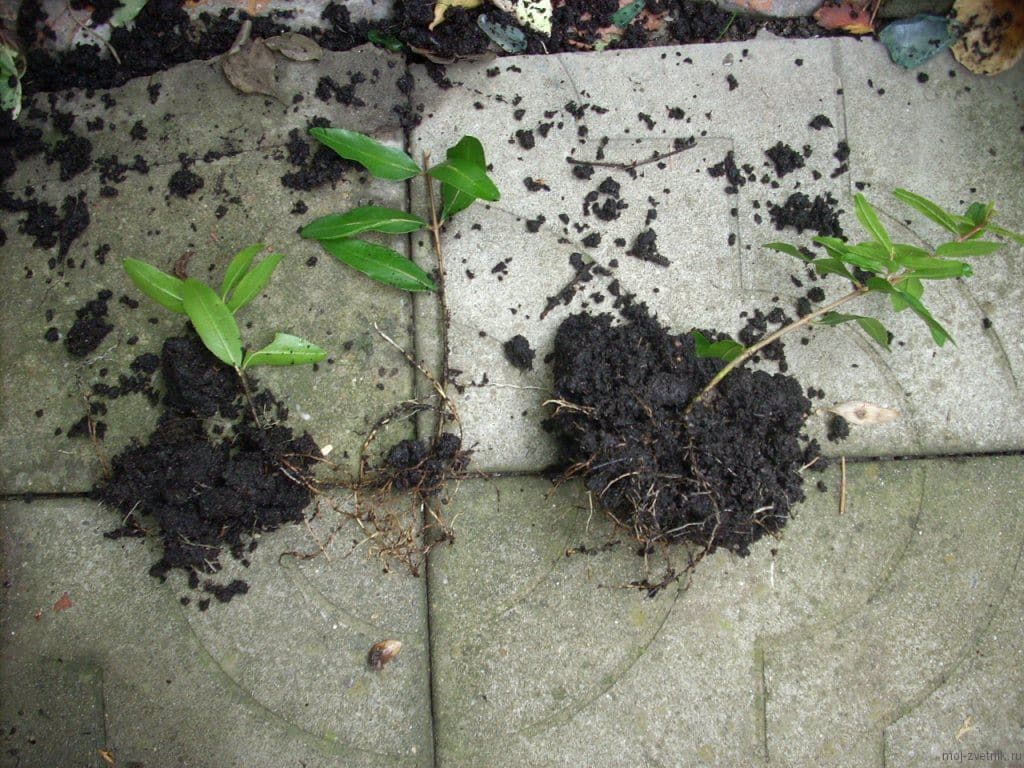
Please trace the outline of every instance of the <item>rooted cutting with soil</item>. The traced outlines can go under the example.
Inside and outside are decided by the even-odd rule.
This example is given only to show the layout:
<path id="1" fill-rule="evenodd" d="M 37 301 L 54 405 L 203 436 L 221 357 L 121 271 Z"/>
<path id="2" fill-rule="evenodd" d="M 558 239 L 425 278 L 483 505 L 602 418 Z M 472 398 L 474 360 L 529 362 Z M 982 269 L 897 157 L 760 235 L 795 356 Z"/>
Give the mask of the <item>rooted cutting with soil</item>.
<path id="1" fill-rule="evenodd" d="M 685 541 L 697 545 L 705 555 L 720 547 L 744 556 L 761 536 L 778 532 L 788 521 L 793 505 L 805 499 L 800 469 L 818 457 L 818 443 L 801 438 L 801 431 L 811 406 L 794 377 L 738 368 L 710 397 L 684 415 L 684 411 L 724 363 L 716 359 L 697 357 L 691 334 L 673 334 L 641 304 L 626 301 L 621 307 L 622 323 L 609 315 L 573 314 L 558 327 L 554 347 L 554 384 L 556 409 L 546 425 L 558 435 L 569 475 L 581 475 L 590 493 L 647 548 L 658 542 Z M 720 334 L 704 331 L 707 338 L 721 338 Z"/>

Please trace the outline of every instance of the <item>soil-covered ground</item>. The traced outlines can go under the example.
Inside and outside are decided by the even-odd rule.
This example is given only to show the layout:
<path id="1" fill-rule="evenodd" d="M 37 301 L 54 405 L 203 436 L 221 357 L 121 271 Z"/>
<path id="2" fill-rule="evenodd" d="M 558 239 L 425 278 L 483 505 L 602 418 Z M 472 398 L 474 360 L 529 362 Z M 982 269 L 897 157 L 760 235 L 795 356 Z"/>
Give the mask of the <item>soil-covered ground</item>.
<path id="1" fill-rule="evenodd" d="M 556 410 L 545 424 L 558 436 L 569 475 L 581 475 L 589 491 L 647 548 L 655 542 L 688 541 L 709 553 L 721 547 L 745 557 L 751 544 L 766 534 L 777 533 L 787 522 L 792 506 L 804 499 L 802 469 L 818 456 L 818 445 L 800 436 L 811 405 L 794 377 L 741 367 L 730 374 L 711 396 L 684 415 L 687 406 L 725 363 L 696 357 L 692 335 L 671 333 L 641 304 L 627 299 L 619 305 L 620 318 L 582 313 L 569 316 L 557 330 L 553 359 Z M 711 339 L 721 338 L 712 331 L 703 331 Z"/>
<path id="2" fill-rule="evenodd" d="M 235 579 L 225 584 L 214 576 L 222 569 L 221 556 L 226 551 L 247 566 L 246 555 L 257 547 L 257 534 L 272 531 L 285 524 L 302 521 L 311 499 L 311 468 L 320 450 L 307 433 L 297 438 L 285 423 L 287 411 L 268 390 L 257 391 L 250 409 L 235 372 L 213 357 L 194 334 L 168 339 L 163 346 L 160 363 L 166 392 L 158 425 L 144 443 L 131 445 L 111 460 L 110 474 L 93 490 L 94 497 L 119 510 L 122 524 L 106 535 L 112 538 L 147 536 L 159 540 L 161 556 L 151 567 L 150 574 L 163 580 L 175 568 L 188 574 L 189 585 L 224 603 L 249 589 L 246 581 Z M 197 604 L 205 611 L 211 597 L 202 597 Z"/>

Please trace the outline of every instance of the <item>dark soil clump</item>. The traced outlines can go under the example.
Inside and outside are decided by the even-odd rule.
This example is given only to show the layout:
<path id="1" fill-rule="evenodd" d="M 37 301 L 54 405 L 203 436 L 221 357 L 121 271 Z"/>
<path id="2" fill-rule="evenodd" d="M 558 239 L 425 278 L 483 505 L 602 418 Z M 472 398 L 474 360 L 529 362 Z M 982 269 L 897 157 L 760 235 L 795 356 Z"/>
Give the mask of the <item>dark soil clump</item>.
<path id="1" fill-rule="evenodd" d="M 830 193 L 816 196 L 813 201 L 804 193 L 797 192 L 790 195 L 782 206 L 769 203 L 768 207 L 770 216 L 777 230 L 781 230 L 788 226 L 794 227 L 800 234 L 806 229 L 814 231 L 821 236 L 843 237 L 843 232 L 839 223 L 838 201 Z"/>
<path id="2" fill-rule="evenodd" d="M 94 351 L 108 334 L 113 330 L 113 326 L 107 321 L 108 307 L 108 302 L 112 296 L 112 292 L 108 290 L 101 290 L 95 299 L 91 300 L 82 307 L 76 311 L 76 320 L 65 336 L 65 344 L 69 353 L 75 357 L 83 357 Z"/>
<path id="3" fill-rule="evenodd" d="M 691 335 L 670 333 L 643 305 L 625 301 L 620 311 L 625 321 L 617 324 L 611 315 L 572 314 L 557 330 L 554 349 L 554 389 L 559 406 L 545 425 L 560 438 L 562 456 L 570 467 L 567 474 L 582 474 L 586 486 L 647 549 L 654 542 L 687 541 L 710 553 L 721 546 L 744 557 L 763 535 L 776 533 L 787 523 L 793 505 L 805 498 L 800 468 L 817 456 L 818 444 L 802 440 L 801 431 L 811 404 L 792 377 L 741 368 L 732 372 L 705 403 L 699 404 L 684 418 L 685 408 L 723 364 L 720 360 L 696 358 Z M 705 330 L 707 338 L 716 339 L 721 335 Z"/>
<path id="4" fill-rule="evenodd" d="M 173 569 L 186 571 L 191 589 L 201 589 L 222 603 L 248 591 L 246 582 L 235 579 L 224 585 L 208 578 L 222 569 L 220 558 L 225 550 L 248 566 L 245 555 L 257 548 L 254 534 L 272 531 L 283 525 L 301 521 L 311 498 L 309 470 L 320 450 L 307 433 L 298 438 L 283 423 L 288 411 L 266 390 L 257 394 L 255 408 L 275 415 L 273 426 L 257 425 L 248 407 L 241 406 L 236 375 L 207 352 L 194 333 L 186 337 L 169 339 L 164 345 L 161 362 L 166 386 L 165 411 L 145 444 L 134 443 L 111 461 L 111 475 L 94 489 L 92 496 L 116 508 L 124 519 L 121 526 L 105 535 L 109 537 L 156 536 L 162 544 L 162 554 L 148 573 L 163 580 Z M 227 430 L 208 430 L 207 418 L 216 414 L 231 421 Z M 197 601 L 201 610 L 209 606 L 209 599 Z"/>
<path id="5" fill-rule="evenodd" d="M 504 343 L 503 350 L 506 358 L 510 364 L 521 371 L 532 370 L 535 356 L 535 350 L 531 348 L 529 341 L 521 334 L 513 337 Z"/>
<path id="6" fill-rule="evenodd" d="M 455 434 L 446 432 L 431 440 L 401 440 L 390 448 L 381 466 L 377 468 L 377 487 L 400 491 L 414 491 L 420 498 L 431 497 L 441 491 L 449 479 L 464 471 L 469 465 L 469 453 L 461 450 L 461 439 Z"/>

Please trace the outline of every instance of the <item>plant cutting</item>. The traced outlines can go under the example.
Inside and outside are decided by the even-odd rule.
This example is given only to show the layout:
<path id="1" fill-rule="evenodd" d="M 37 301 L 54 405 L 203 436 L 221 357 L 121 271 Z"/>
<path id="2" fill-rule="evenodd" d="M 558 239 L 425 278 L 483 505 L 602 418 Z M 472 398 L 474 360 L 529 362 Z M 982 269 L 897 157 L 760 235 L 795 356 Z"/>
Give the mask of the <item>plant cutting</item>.
<path id="1" fill-rule="evenodd" d="M 283 258 L 282 254 L 270 254 L 254 267 L 255 256 L 266 246 L 255 244 L 240 250 L 229 264 L 218 291 L 192 277 L 182 279 L 164 272 L 143 261 L 130 258 L 124 260 L 124 269 L 135 285 L 156 302 L 175 313 L 187 315 L 204 346 L 218 359 L 233 368 L 241 380 L 251 406 L 252 399 L 245 373 L 247 369 L 259 366 L 286 366 L 315 363 L 325 359 L 326 352 L 314 344 L 291 334 L 277 332 L 271 343 L 258 350 L 243 351 L 240 332 L 234 314 L 254 299 L 269 282 L 275 269 Z"/>
<path id="2" fill-rule="evenodd" d="M 699 328 L 689 333 L 672 334 L 644 306 L 626 295 L 620 302 L 621 324 L 609 315 L 575 314 L 563 321 L 556 334 L 554 350 L 554 411 L 545 424 L 559 437 L 567 477 L 580 476 L 590 494 L 638 541 L 644 554 L 675 541 L 693 546 L 685 572 L 690 572 L 703 557 L 721 547 L 745 557 L 760 537 L 780 532 L 796 503 L 804 499 L 804 471 L 823 467 L 816 442 L 800 436 L 812 406 L 796 378 L 744 366 L 760 352 L 765 359 L 784 360 L 779 339 L 812 324 L 827 327 L 854 322 L 886 350 L 892 339 L 881 319 L 847 312 L 847 305 L 870 293 L 887 294 L 894 310 L 912 312 L 926 324 L 935 343 L 941 346 L 953 338 L 923 303 L 927 281 L 970 276 L 973 269 L 964 259 L 992 254 L 1001 244 L 983 237 L 989 233 L 1021 244 L 1021 236 L 994 224 L 994 206 L 974 203 L 961 215 L 952 213 L 914 193 L 897 189 L 895 196 L 950 233 L 949 241 L 930 249 L 894 242 L 866 198 L 855 197 L 856 216 L 872 239 L 854 244 L 839 238 L 815 237 L 823 255 L 778 242 L 766 247 L 797 257 L 821 277 L 834 274 L 850 284 L 849 292 L 793 321 L 779 307 L 773 314 L 780 329 L 770 334 L 761 319 L 761 338 L 746 346 L 718 332 Z M 670 566 L 663 579 L 636 584 L 654 592 L 679 576 Z"/>
<path id="3" fill-rule="evenodd" d="M 425 216 L 371 204 L 314 219 L 299 231 L 304 238 L 318 241 L 327 253 L 348 266 L 381 283 L 404 291 L 437 293 L 443 320 L 439 329 L 442 355 L 437 377 L 398 344 L 378 330 L 432 386 L 433 403 L 411 402 L 402 404 L 380 418 L 369 433 L 361 448 L 358 479 L 352 485 L 355 492 L 355 517 L 383 558 L 401 561 L 414 575 L 432 544 L 422 544 L 416 521 L 407 515 L 387 512 L 392 491 L 409 491 L 423 515 L 424 526 L 439 532 L 434 541 L 451 541 L 453 534 L 434 501 L 449 479 L 459 476 L 468 467 L 469 455 L 462 447 L 461 425 L 455 404 L 447 397 L 448 375 L 447 303 L 445 293 L 445 266 L 441 232 L 444 224 L 478 200 L 497 201 L 501 194 L 488 174 L 484 150 L 478 138 L 466 135 L 446 151 L 446 160 L 433 165 L 425 152 L 419 165 L 400 148 L 389 147 L 364 134 L 340 128 L 313 127 L 310 135 L 345 159 L 356 162 L 377 178 L 400 182 L 422 177 L 428 209 Z M 431 409 L 438 415 L 431 440 L 400 440 L 375 467 L 369 457 L 371 443 L 386 425 L 418 414 Z M 394 235 L 410 234 L 427 229 L 438 266 L 434 276 L 396 250 L 360 237 L 372 232 Z M 444 432 L 448 423 L 455 423 L 459 433 Z M 372 497 L 365 504 L 363 494 Z"/>

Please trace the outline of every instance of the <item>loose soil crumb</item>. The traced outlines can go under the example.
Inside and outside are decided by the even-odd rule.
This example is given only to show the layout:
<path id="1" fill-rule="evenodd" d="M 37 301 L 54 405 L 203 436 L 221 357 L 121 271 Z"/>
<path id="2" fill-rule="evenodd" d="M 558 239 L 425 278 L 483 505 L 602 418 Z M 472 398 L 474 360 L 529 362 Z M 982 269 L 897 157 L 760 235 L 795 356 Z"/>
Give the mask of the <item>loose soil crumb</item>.
<path id="1" fill-rule="evenodd" d="M 233 372 L 210 354 L 194 334 L 185 337 L 168 339 L 163 348 L 162 364 L 166 389 L 165 408 L 156 428 L 144 444 L 134 443 L 111 461 L 111 475 L 93 490 L 92 496 L 116 508 L 123 519 L 122 525 L 106 534 L 110 538 L 153 536 L 161 540 L 161 557 L 149 570 L 150 575 L 163 580 L 175 568 L 187 573 L 190 588 L 201 589 L 222 603 L 248 591 L 248 583 L 235 579 L 223 585 L 209 577 L 223 569 L 220 558 L 225 550 L 247 566 L 245 555 L 257 547 L 254 535 L 302 520 L 311 498 L 309 470 L 320 450 L 307 433 L 297 438 L 283 423 L 288 411 L 266 389 L 256 395 L 256 409 L 275 416 L 273 426 L 256 425 L 248 408 L 241 405 L 239 381 Z M 208 428 L 207 418 L 216 414 L 231 421 L 228 429 L 215 437 Z M 206 598 L 197 602 L 202 611 L 211 604 Z"/>
<path id="2" fill-rule="evenodd" d="M 535 350 L 531 348 L 529 341 L 521 334 L 513 337 L 504 343 L 503 350 L 506 358 L 510 364 L 521 371 L 532 370 L 535 356 Z"/>
<path id="3" fill-rule="evenodd" d="M 563 458 L 570 468 L 567 474 L 583 473 L 585 485 L 620 522 L 634 532 L 646 551 L 654 542 L 687 541 L 710 553 L 721 546 L 744 557 L 762 535 L 776 533 L 787 523 L 793 505 L 805 498 L 800 468 L 819 455 L 817 442 L 805 440 L 800 433 L 811 405 L 795 378 L 742 368 L 731 373 L 708 402 L 697 405 L 686 419 L 683 410 L 724 363 L 696 357 L 691 335 L 670 333 L 643 305 L 624 300 L 620 309 L 624 321 L 617 324 L 611 315 L 574 314 L 566 319 L 557 330 L 554 349 L 554 398 L 561 403 L 545 425 L 559 437 Z M 709 339 L 721 338 L 720 334 L 704 330 Z"/>

